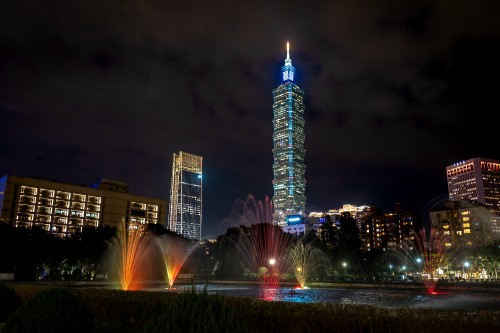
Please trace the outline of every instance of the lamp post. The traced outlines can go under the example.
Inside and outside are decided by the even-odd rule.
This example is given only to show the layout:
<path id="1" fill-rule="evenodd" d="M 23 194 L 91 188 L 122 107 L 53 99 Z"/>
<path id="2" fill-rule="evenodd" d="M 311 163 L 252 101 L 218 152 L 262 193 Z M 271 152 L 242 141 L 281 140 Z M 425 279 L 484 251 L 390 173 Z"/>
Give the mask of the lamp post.
<path id="1" fill-rule="evenodd" d="M 419 256 L 416 260 L 416 261 L 418 265 L 418 267 L 417 265 L 419 272 L 422 268 L 421 267 L 422 260 Z"/>
<path id="2" fill-rule="evenodd" d="M 467 279 L 465 278 L 466 274 L 466 271 L 470 265 L 470 263 L 466 261 L 465 261 L 463 265 L 463 271 L 464 279 Z"/>
<path id="3" fill-rule="evenodd" d="M 342 265 L 344 269 L 344 275 L 346 275 L 346 271 L 347 263 L 345 262 L 343 262 Z"/>

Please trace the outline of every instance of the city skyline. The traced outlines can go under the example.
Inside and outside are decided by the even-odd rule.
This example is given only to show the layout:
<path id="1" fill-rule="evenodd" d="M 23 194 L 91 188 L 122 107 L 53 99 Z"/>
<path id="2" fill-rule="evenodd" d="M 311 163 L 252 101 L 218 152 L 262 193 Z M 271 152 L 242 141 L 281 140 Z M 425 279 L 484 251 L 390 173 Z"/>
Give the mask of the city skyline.
<path id="1" fill-rule="evenodd" d="M 126 181 L 133 193 L 169 200 L 171 155 L 181 150 L 204 157 L 203 237 L 210 235 L 231 210 L 232 203 L 252 193 L 259 201 L 272 196 L 272 89 L 280 84 L 284 42 L 291 41 L 298 85 L 305 90 L 307 208 L 308 212 L 340 207 L 343 203 L 376 205 L 389 211 L 397 201 L 412 209 L 424 206 L 437 196 L 447 196 L 446 165 L 476 157 L 500 160 L 496 143 L 496 123 L 489 119 L 500 106 L 496 96 L 500 71 L 500 28 L 495 15 L 500 7 L 497 1 L 480 1 L 472 3 L 388 1 L 378 5 L 369 1 L 318 2 L 307 6 L 289 2 L 255 3 L 242 10 L 236 3 L 221 1 L 216 5 L 195 1 L 189 8 L 181 4 L 72 2 L 54 5 L 34 2 L 26 4 L 6 3 L 0 14 L 0 161 L 0 175 L 36 176 L 89 185 L 101 177 Z"/>

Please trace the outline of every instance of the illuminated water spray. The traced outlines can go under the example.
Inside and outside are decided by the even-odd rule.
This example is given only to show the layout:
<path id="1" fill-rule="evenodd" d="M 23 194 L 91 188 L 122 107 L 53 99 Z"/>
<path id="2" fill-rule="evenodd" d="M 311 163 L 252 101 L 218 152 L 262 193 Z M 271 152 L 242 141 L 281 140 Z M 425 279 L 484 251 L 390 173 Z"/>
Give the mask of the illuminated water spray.
<path id="1" fill-rule="evenodd" d="M 257 275 L 259 283 L 263 286 L 275 288 L 279 285 L 283 273 L 288 264 L 287 259 L 288 249 L 293 239 L 291 235 L 284 233 L 280 227 L 272 224 L 273 207 L 272 202 L 267 196 L 263 202 L 255 200 L 254 196 L 249 196 L 246 201 L 241 201 L 239 206 L 241 210 L 236 222 L 240 225 L 241 234 L 237 245 L 250 268 Z"/>
<path id="2" fill-rule="evenodd" d="M 161 256 L 165 269 L 165 279 L 171 289 L 185 261 L 195 246 L 184 239 L 168 235 L 163 235 L 155 239 L 156 243 L 159 247 L 161 252 Z"/>
<path id="3" fill-rule="evenodd" d="M 444 248 L 442 242 L 436 229 L 431 229 L 428 236 L 423 228 L 420 233 L 420 237 L 417 238 L 417 246 L 422 258 L 424 276 L 423 277 L 423 282 L 428 292 L 433 293 L 435 292 L 435 288 L 437 281 L 436 273 L 444 253 Z"/>
<path id="4" fill-rule="evenodd" d="M 298 241 L 297 243 L 290 248 L 289 255 L 289 259 L 290 265 L 293 270 L 301 289 L 305 287 L 307 282 L 307 278 L 322 258 L 322 252 L 319 250 L 313 247 L 310 243 L 305 246 L 303 245 L 302 241 Z"/>
<path id="5" fill-rule="evenodd" d="M 402 248 L 398 251 L 399 257 L 404 260 L 405 265 L 403 270 L 419 274 L 425 287 L 429 293 L 435 293 L 435 289 L 437 282 L 437 277 L 439 269 L 439 265 L 442 263 L 444 252 L 443 242 L 438 236 L 437 230 L 431 229 L 427 234 L 423 228 L 419 233 L 415 235 L 415 241 L 413 242 L 404 244 Z"/>
<path id="6" fill-rule="evenodd" d="M 137 289 L 138 287 L 134 282 L 140 266 L 141 261 L 145 253 L 148 238 L 144 234 L 141 226 L 131 225 L 126 224 L 123 219 L 122 222 L 117 231 L 115 236 L 111 241 L 110 249 L 112 258 L 118 270 L 118 272 L 121 290 L 126 290 Z"/>

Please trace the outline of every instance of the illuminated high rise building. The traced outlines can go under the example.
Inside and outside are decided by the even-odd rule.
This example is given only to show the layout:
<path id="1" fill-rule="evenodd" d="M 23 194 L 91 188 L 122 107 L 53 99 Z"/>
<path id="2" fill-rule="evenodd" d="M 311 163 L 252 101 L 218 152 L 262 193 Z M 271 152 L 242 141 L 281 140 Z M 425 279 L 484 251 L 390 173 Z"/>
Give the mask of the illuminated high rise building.
<path id="1" fill-rule="evenodd" d="M 500 217 L 500 161 L 482 158 L 474 158 L 451 165 L 446 168 L 449 196 L 450 200 L 456 201 L 466 199 L 477 201 L 487 206 L 490 211 Z"/>
<path id="2" fill-rule="evenodd" d="M 295 70 L 289 55 L 289 45 L 287 42 L 287 57 L 282 68 L 282 83 L 273 92 L 273 127 L 274 131 L 273 136 L 274 147 L 273 152 L 274 161 L 273 168 L 274 177 L 273 184 L 274 194 L 273 198 L 274 212 L 274 223 L 283 226 L 287 224 L 287 217 L 293 215 L 294 221 L 299 216 L 303 217 L 305 213 L 306 198 L 305 193 L 305 167 L 304 158 L 305 154 L 304 143 L 305 139 L 304 128 L 304 91 L 294 83 Z"/>
<path id="3" fill-rule="evenodd" d="M 490 220 L 491 227 L 494 239 L 500 239 L 500 161 L 478 157 L 450 165 L 446 168 L 449 196 L 450 200 L 455 201 L 466 199 L 479 202 L 485 205 L 491 213 Z"/>
<path id="4" fill-rule="evenodd" d="M 201 240 L 202 210 L 202 157 L 184 152 L 180 151 L 178 155 L 174 153 L 173 158 L 169 213 L 169 221 L 168 225 L 169 229 L 187 238 L 195 240 Z"/>

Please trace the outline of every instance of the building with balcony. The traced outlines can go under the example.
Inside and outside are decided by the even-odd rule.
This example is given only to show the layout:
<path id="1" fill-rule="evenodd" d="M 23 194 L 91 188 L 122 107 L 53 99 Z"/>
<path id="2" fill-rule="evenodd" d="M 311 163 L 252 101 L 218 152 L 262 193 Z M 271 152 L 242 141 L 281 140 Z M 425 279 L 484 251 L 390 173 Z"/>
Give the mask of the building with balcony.
<path id="1" fill-rule="evenodd" d="M 487 206 L 477 201 L 467 200 L 459 200 L 455 201 L 446 201 L 433 208 L 430 213 L 431 227 L 436 230 L 440 243 L 446 249 L 458 249 L 488 246 L 493 245 L 494 243 L 490 213 Z"/>
<path id="2" fill-rule="evenodd" d="M 18 227 L 29 228 L 33 226 L 38 226 L 57 236 L 64 237 L 77 232 L 81 232 L 83 227 L 96 227 L 103 225 L 117 227 L 124 218 L 128 224 L 166 223 L 166 201 L 162 200 L 129 194 L 126 183 L 108 179 L 102 179 L 90 187 L 76 185 L 34 178 L 12 176 L 6 175 L 0 179 L 0 221 Z"/>

